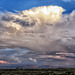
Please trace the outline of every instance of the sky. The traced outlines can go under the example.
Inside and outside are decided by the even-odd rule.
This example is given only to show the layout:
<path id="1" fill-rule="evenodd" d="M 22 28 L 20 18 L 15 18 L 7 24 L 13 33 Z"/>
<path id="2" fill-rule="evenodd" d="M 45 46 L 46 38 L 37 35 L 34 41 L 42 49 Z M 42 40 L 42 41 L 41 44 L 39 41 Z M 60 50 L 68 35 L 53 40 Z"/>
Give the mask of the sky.
<path id="1" fill-rule="evenodd" d="M 65 67 L 70 67 L 75 66 L 75 29 L 75 0 L 0 0 L 0 66 L 5 65 L 14 65 L 12 64 L 19 65 L 17 64 L 24 65 L 29 65 L 27 64 L 33 65 L 31 64 L 39 66 L 44 65 L 58 66 Z"/>

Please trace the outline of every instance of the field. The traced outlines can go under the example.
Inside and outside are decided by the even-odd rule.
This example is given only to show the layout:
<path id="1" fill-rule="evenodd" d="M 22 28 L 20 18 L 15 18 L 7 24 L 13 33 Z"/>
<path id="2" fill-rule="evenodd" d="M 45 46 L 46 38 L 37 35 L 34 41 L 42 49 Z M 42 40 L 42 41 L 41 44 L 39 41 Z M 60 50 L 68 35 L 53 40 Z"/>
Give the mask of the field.
<path id="1" fill-rule="evenodd" d="M 54 68 L 50 69 L 20 69 L 16 68 L 18 69 L 0 69 L 0 75 L 75 75 L 75 68 L 62 68 L 52 69 Z"/>

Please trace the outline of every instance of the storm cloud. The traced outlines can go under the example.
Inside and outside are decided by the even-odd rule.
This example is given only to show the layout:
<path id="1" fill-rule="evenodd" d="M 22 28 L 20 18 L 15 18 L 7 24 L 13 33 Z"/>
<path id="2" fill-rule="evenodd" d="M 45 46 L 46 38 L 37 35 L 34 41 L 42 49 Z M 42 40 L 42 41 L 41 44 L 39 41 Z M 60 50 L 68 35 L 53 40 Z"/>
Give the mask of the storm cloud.
<path id="1" fill-rule="evenodd" d="M 1 13 L 0 18 L 0 42 L 1 40 L 0 47 L 3 48 L 7 47 L 9 48 L 20 47 L 29 48 L 29 49 L 44 53 L 44 52 L 49 51 L 61 51 L 59 50 L 65 51 L 65 46 L 75 45 L 74 41 L 75 41 L 73 38 L 75 33 L 74 28 L 75 30 L 75 11 L 71 12 L 73 13 L 67 14 L 60 14 L 62 13 L 64 9 L 61 7 L 55 6 L 51 6 L 47 7 L 46 6 L 42 7 L 34 8 L 32 9 L 23 11 L 16 14 L 14 13 L 9 12 L 3 13 Z M 56 8 L 58 8 L 58 10 L 56 11 L 53 10 Z M 48 13 L 44 12 L 45 9 L 46 11 L 47 9 Z M 39 15 L 42 13 L 44 15 Z M 56 18 L 56 20 L 53 19 Z"/>
<path id="2" fill-rule="evenodd" d="M 64 65 L 64 62 L 70 61 L 70 63 L 74 62 L 75 54 L 75 34 L 75 10 L 73 11 L 69 14 L 62 14 L 62 11 L 63 13 L 65 9 L 61 8 L 63 7 L 53 6 L 46 6 L 42 7 L 39 7 L 28 10 L 23 10 L 25 11 L 15 13 L 9 12 L 1 12 L 0 15 L 0 47 L 1 49 L 10 48 L 20 48 L 20 50 L 13 50 L 12 55 L 9 54 L 12 54 L 8 51 L 9 56 L 5 55 L 0 55 L 0 60 L 4 61 L 2 60 L 12 63 L 22 63 L 25 57 L 25 61 L 28 61 L 34 63 L 38 63 L 42 61 L 42 60 L 45 61 L 46 63 L 50 63 L 49 62 L 48 60 L 49 58 L 52 62 L 55 61 L 62 60 L 62 61 Z M 27 53 L 26 55 L 26 50 L 22 50 L 21 48 L 29 49 Z M 8 58 L 6 59 L 2 59 L 6 57 Z M 28 56 L 29 51 L 30 53 Z M 47 12 L 47 13 L 45 12 L 46 10 Z M 56 9 L 57 11 L 54 10 Z M 40 54 L 37 54 L 38 53 Z M 57 60 L 54 60 L 55 59 Z"/>

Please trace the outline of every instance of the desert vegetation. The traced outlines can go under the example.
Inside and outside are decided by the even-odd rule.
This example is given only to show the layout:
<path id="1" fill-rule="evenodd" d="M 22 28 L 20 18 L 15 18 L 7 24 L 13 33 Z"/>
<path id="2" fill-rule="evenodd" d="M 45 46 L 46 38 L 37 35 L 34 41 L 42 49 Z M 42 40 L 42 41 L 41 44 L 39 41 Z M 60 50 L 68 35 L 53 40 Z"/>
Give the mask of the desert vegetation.
<path id="1" fill-rule="evenodd" d="M 57 68 L 44 69 L 24 69 L 20 68 L 22 69 L 17 68 L 15 69 L 0 69 L 0 75 L 75 75 L 75 68 L 59 68 L 55 69 Z"/>

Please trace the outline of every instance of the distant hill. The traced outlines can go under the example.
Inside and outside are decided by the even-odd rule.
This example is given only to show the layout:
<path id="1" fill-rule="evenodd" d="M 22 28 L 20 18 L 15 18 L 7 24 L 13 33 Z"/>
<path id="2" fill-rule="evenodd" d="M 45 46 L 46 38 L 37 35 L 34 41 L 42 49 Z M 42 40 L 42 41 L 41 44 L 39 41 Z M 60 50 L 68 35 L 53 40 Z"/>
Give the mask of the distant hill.
<path id="1" fill-rule="evenodd" d="M 16 69 L 17 68 L 22 69 L 20 68 L 25 69 L 30 69 L 39 68 L 69 68 L 67 66 L 63 66 L 63 67 L 62 66 L 58 66 L 46 65 L 36 66 L 38 65 L 29 64 L 25 65 L 25 64 L 20 65 L 18 64 L 19 65 L 13 64 L 11 65 L 2 65 L 1 64 L 0 69 Z M 75 65 L 71 65 L 70 68 L 73 67 L 75 67 Z"/>

